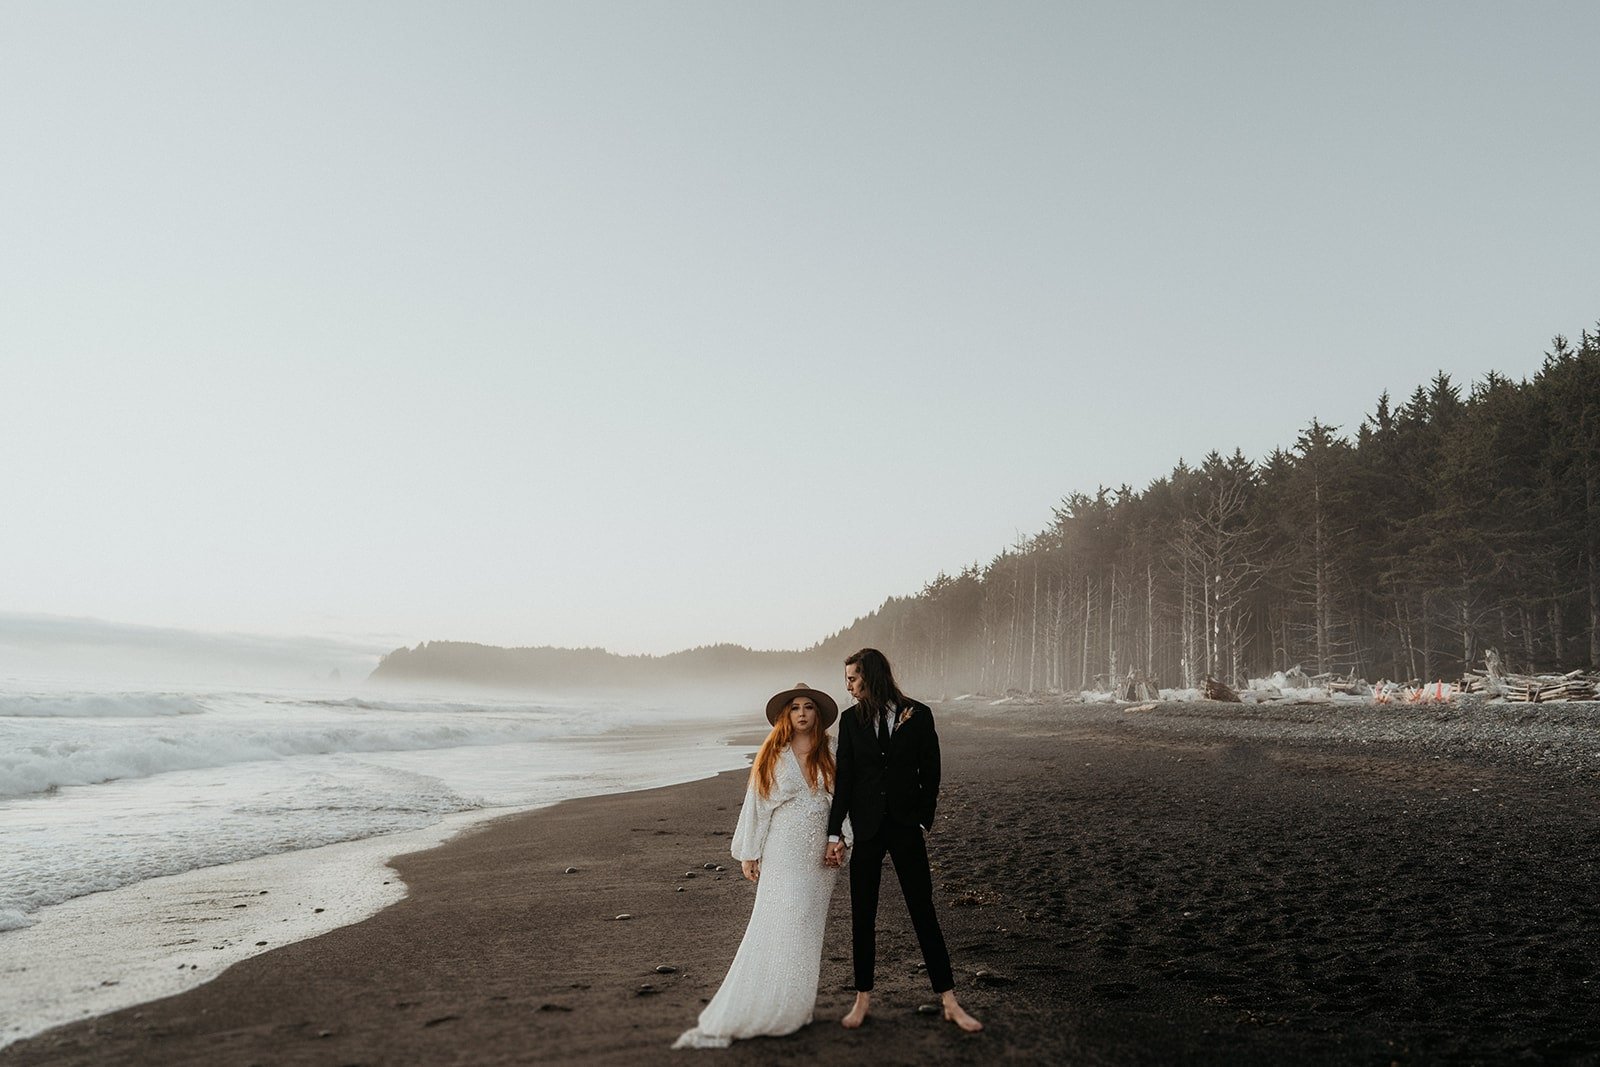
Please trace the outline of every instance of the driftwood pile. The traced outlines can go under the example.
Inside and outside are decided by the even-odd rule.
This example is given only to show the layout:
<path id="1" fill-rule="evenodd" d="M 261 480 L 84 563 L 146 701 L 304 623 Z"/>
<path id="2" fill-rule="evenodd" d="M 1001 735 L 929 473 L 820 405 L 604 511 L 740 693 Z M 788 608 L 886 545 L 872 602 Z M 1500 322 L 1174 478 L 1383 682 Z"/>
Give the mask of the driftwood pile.
<path id="1" fill-rule="evenodd" d="M 1486 669 L 1483 673 L 1468 672 L 1462 682 L 1462 691 L 1493 697 L 1502 697 L 1509 702 L 1540 703 L 1558 701 L 1594 701 L 1600 693 L 1600 674 L 1587 674 L 1580 669 L 1563 674 L 1520 675 L 1502 672 L 1498 653 L 1492 649 L 1485 654 Z"/>
<path id="2" fill-rule="evenodd" d="M 1462 691 L 1490 696 L 1500 696 L 1510 702 L 1593 701 L 1600 695 L 1600 676 L 1586 674 L 1579 669 L 1563 675 L 1531 675 L 1505 674 L 1495 678 L 1489 675 L 1469 671 L 1463 682 Z"/>

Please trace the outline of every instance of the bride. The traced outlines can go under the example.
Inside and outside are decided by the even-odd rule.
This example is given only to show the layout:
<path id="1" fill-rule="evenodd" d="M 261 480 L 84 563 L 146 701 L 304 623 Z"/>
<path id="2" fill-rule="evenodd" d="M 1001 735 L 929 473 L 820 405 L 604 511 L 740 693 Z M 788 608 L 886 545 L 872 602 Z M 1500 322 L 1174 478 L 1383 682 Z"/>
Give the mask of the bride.
<path id="1" fill-rule="evenodd" d="M 817 992 L 825 921 L 837 871 L 822 863 L 835 770 L 834 739 L 825 732 L 839 714 L 832 697 L 801 684 L 770 698 L 765 712 L 773 728 L 757 753 L 732 844 L 732 856 L 740 860 L 744 876 L 757 884 L 754 908 L 742 942 L 721 987 L 699 1017 L 697 1026 L 680 1035 L 673 1048 L 724 1048 L 734 1039 L 788 1034 L 811 1022 Z"/>

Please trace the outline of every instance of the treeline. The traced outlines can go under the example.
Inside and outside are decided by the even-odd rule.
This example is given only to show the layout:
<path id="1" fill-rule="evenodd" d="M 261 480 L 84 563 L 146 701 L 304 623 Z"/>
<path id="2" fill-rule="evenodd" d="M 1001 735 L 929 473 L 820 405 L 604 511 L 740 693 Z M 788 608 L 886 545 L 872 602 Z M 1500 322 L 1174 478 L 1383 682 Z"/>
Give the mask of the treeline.
<path id="1" fill-rule="evenodd" d="M 708 679 L 732 679 L 747 676 L 767 684 L 772 677 L 789 677 L 796 670 L 817 663 L 813 653 L 758 651 L 730 644 L 704 646 L 662 656 L 622 656 L 599 648 L 503 647 L 451 641 L 430 641 L 411 648 L 402 647 L 384 656 L 369 678 L 380 682 L 456 682 L 489 688 L 555 690 L 702 684 Z"/>
<path id="2" fill-rule="evenodd" d="M 1127 486 L 1064 499 L 1049 527 L 987 563 L 937 577 L 915 596 L 894 599 L 816 647 L 829 659 L 868 644 L 890 651 L 907 685 L 931 693 L 1104 689 L 1135 672 L 1164 687 L 1195 687 L 1205 675 L 1235 684 L 1298 664 L 1308 672 L 1401 680 L 1457 677 L 1493 646 L 1509 669 L 1535 671 L 1600 666 L 1600 333 L 1584 331 L 1577 346 L 1558 336 L 1535 377 L 1516 382 L 1493 372 L 1465 392 L 1443 372 L 1396 407 L 1386 392 L 1352 436 L 1313 419 L 1292 444 L 1257 462 L 1213 452 L 1195 467 L 1182 462 L 1140 492 Z"/>

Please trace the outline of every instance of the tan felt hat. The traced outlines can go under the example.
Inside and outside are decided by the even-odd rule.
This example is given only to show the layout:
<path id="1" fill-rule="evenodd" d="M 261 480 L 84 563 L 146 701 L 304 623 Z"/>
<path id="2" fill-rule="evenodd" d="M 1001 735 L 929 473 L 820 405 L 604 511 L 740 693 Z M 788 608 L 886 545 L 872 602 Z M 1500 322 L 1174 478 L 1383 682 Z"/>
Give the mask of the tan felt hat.
<path id="1" fill-rule="evenodd" d="M 795 687 L 778 693 L 769 700 L 766 706 L 766 715 L 769 723 L 776 725 L 779 717 L 785 709 L 796 697 L 803 696 L 810 698 L 816 703 L 821 717 L 821 729 L 825 731 L 835 722 L 838 716 L 838 708 L 836 702 L 825 692 L 811 688 L 804 683 L 796 683 Z"/>

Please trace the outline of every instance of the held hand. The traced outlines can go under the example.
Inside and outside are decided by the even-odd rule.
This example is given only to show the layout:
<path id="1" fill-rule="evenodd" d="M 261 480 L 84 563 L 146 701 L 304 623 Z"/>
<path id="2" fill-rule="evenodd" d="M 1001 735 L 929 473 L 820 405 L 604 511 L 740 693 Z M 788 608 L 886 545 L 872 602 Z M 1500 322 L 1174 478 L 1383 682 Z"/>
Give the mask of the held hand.
<path id="1" fill-rule="evenodd" d="M 754 860 L 745 860 L 741 861 L 741 870 L 744 877 L 754 883 L 758 881 L 760 874 L 760 859 Z"/>
<path id="2" fill-rule="evenodd" d="M 841 840 L 827 843 L 824 854 L 824 864 L 829 867 L 836 868 L 842 865 L 845 851 L 845 846 Z"/>

